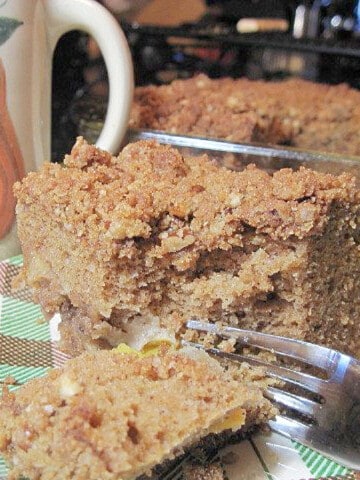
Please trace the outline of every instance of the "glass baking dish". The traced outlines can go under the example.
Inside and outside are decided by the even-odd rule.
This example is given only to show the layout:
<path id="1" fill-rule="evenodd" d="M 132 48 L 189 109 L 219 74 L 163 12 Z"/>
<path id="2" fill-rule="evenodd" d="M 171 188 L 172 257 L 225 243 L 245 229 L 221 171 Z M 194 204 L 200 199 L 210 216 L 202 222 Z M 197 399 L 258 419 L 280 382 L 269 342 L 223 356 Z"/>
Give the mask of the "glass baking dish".
<path id="1" fill-rule="evenodd" d="M 350 156 L 343 156 L 335 154 L 296 149 L 288 147 L 256 144 L 252 143 L 233 143 L 228 141 L 206 138 L 169 134 L 163 132 L 151 130 L 129 130 L 123 144 L 140 140 L 155 140 L 162 144 L 167 144 L 175 147 L 185 155 L 197 156 L 205 154 L 227 168 L 238 171 L 243 170 L 248 164 L 254 164 L 270 173 L 283 168 L 298 169 L 301 165 L 317 171 L 338 175 L 344 172 L 351 174 L 355 177 L 360 187 L 360 157 Z"/>

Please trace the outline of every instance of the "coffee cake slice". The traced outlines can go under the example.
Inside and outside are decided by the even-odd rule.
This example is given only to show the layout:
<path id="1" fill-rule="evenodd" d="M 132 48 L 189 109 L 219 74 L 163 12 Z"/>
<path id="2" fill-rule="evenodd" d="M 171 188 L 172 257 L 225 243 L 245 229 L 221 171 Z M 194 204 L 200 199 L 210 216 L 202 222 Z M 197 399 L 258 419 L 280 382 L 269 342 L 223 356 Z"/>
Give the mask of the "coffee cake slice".
<path id="1" fill-rule="evenodd" d="M 253 371 L 245 364 L 239 368 L 227 369 L 204 353 L 189 348 L 178 352 L 162 349 L 159 354 L 143 357 L 132 354 L 121 354 L 114 351 L 101 351 L 86 353 L 69 361 L 60 369 L 53 370 L 44 377 L 30 381 L 14 393 L 4 392 L 0 401 L 0 450 L 11 467 L 9 480 L 20 478 L 66 480 L 130 480 L 151 472 L 155 467 L 173 459 L 200 442 L 219 445 L 235 433 L 237 437 L 256 424 L 262 424 L 276 413 L 270 402 L 263 397 L 262 390 L 268 383 L 259 369 Z"/>
<path id="2" fill-rule="evenodd" d="M 48 316 L 60 311 L 62 319 L 60 326 L 63 349 L 75 356 L 84 350 L 114 347 L 122 341 L 137 348 L 156 338 L 174 340 L 183 330 L 184 322 L 192 317 L 317 342 L 360 357 L 359 320 L 360 316 L 359 193 L 353 178 L 343 173 L 338 177 L 301 168 L 297 171 L 283 169 L 271 175 L 251 165 L 242 172 L 234 172 L 220 167 L 206 157 L 183 157 L 176 149 L 145 141 L 127 145 L 117 158 L 90 145 L 80 138 L 65 160 L 65 166 L 46 163 L 38 173 L 30 173 L 16 188 L 18 229 L 24 255 L 24 266 L 21 277 L 32 290 L 34 297 Z"/>

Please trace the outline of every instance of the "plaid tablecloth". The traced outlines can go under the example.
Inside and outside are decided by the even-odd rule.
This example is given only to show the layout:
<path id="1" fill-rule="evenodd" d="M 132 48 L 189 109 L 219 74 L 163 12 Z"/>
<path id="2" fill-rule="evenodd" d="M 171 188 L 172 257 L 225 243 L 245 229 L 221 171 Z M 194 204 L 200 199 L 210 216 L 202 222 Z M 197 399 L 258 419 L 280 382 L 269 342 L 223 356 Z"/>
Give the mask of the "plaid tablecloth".
<path id="1" fill-rule="evenodd" d="M 53 332 L 48 323 L 44 322 L 39 306 L 32 303 L 30 294 L 27 289 L 12 291 L 11 285 L 14 278 L 19 272 L 22 264 L 22 257 L 18 256 L 0 263 L 0 386 L 9 375 L 17 381 L 11 388 L 18 388 L 33 377 L 44 375 L 48 369 L 62 365 L 66 358 L 56 347 Z M 232 453 L 232 462 L 223 461 L 223 467 L 229 480 L 296 480 L 312 478 L 345 478 L 355 480 L 356 476 L 345 468 L 319 455 L 310 449 L 276 434 L 258 435 L 237 445 L 228 447 L 219 453 L 219 460 L 229 458 L 228 452 Z M 167 478 L 181 478 L 182 474 L 181 463 L 177 468 L 169 474 Z M 5 480 L 7 469 L 0 456 L 0 480 Z"/>

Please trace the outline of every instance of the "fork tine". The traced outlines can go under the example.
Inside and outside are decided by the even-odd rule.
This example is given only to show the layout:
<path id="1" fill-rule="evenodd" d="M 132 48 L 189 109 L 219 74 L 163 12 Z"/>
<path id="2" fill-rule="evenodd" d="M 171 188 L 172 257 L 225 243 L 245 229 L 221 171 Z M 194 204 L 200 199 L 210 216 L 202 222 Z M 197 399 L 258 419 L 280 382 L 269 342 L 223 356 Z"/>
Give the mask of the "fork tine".
<path id="1" fill-rule="evenodd" d="M 298 420 L 281 415 L 277 415 L 275 420 L 269 420 L 269 427 L 274 431 L 299 442 L 315 450 L 321 454 L 331 458 L 332 460 L 349 468 L 359 471 L 358 451 L 355 447 L 341 443 L 341 436 L 336 435 L 336 432 L 331 432 L 318 428 L 314 429 L 312 425 L 307 425 Z"/>
<path id="2" fill-rule="evenodd" d="M 271 429 L 272 430 L 285 436 L 289 438 L 294 439 L 294 438 L 298 441 L 307 445 L 309 445 L 309 441 L 308 439 L 311 435 L 311 426 L 305 424 L 300 421 L 280 415 L 277 415 L 274 420 L 269 420 L 268 424 Z"/>
<path id="3" fill-rule="evenodd" d="M 282 337 L 254 331 L 244 330 L 227 326 L 221 327 L 214 324 L 202 322 L 195 320 L 189 320 L 185 326 L 189 329 L 202 331 L 229 338 L 234 338 L 241 344 L 271 351 L 276 354 L 283 355 L 303 362 L 331 372 L 333 372 L 337 365 L 341 355 L 340 353 L 325 347 L 294 339 L 285 339 Z"/>
<path id="4" fill-rule="evenodd" d="M 280 404 L 283 406 L 288 407 L 304 415 L 315 417 L 318 413 L 323 407 L 320 403 L 311 400 L 279 389 L 275 387 L 268 387 L 265 394 L 267 398 Z"/>
<path id="5" fill-rule="evenodd" d="M 264 367 L 268 376 L 302 388 L 315 393 L 319 393 L 322 387 L 326 385 L 326 381 L 308 374 L 293 370 L 287 368 L 272 364 L 260 359 L 244 355 L 233 353 L 224 352 L 216 348 L 205 348 L 199 344 L 182 340 L 182 345 L 203 349 L 207 351 L 208 353 L 237 362 L 242 361 L 246 362 L 254 366 Z"/>
<path id="6" fill-rule="evenodd" d="M 289 418 L 284 415 L 277 415 L 275 419 L 269 420 L 268 424 L 271 430 L 303 444 L 338 463 L 356 471 L 360 471 L 359 454 L 359 446 L 355 444 L 350 444 L 343 441 L 343 435 L 339 435 L 338 430 L 330 430 L 305 424 L 300 420 Z"/>

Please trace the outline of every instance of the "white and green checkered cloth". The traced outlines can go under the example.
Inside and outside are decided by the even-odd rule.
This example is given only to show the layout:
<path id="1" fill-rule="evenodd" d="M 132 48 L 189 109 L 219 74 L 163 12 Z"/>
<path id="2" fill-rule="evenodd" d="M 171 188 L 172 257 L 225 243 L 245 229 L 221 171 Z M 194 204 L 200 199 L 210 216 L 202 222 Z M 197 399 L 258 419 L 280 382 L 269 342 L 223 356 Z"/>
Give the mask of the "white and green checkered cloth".
<path id="1" fill-rule="evenodd" d="M 57 349 L 48 323 L 44 322 L 39 306 L 32 303 L 30 294 L 27 289 L 12 291 L 11 286 L 13 280 L 19 272 L 23 259 L 19 256 L 0 263 L 0 386 L 7 376 L 15 377 L 16 383 L 13 388 L 18 388 L 32 378 L 43 375 L 51 368 L 57 367 L 65 361 L 65 357 Z M 287 439 L 279 435 L 273 433 L 268 435 L 257 435 L 236 445 L 232 445 L 219 452 L 220 460 L 228 457 L 227 453 L 232 452 L 233 463 L 223 461 L 223 466 L 226 476 L 229 480 L 296 480 L 314 478 L 343 478 L 355 480 L 356 476 L 349 470 L 321 456 L 310 449 L 296 442 Z M 166 478 L 181 478 L 182 473 L 181 462 Z M 7 469 L 0 456 L 0 480 L 5 480 L 7 475 Z"/>

